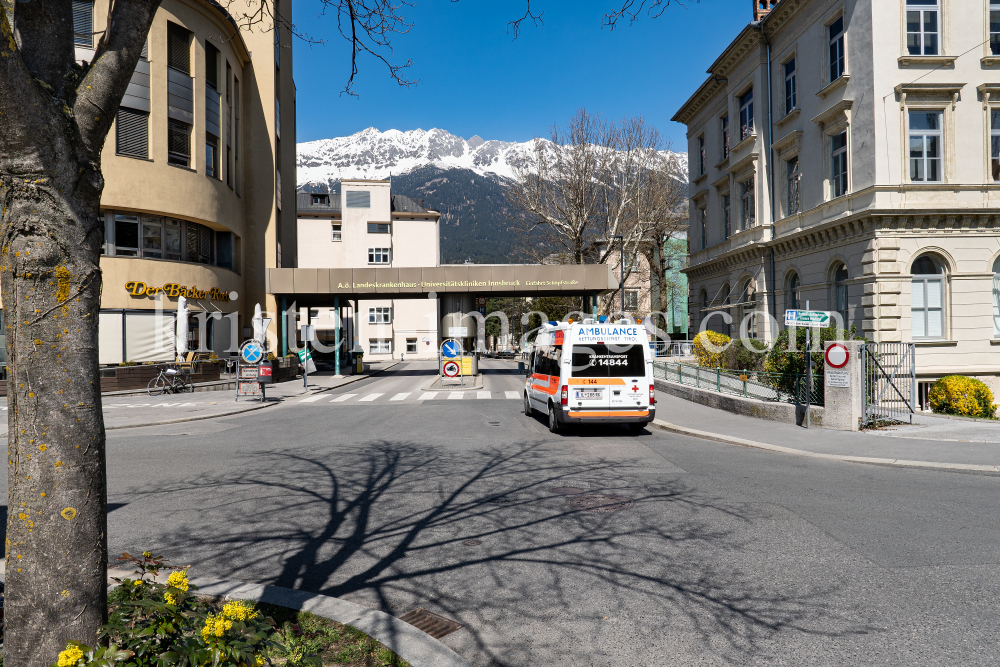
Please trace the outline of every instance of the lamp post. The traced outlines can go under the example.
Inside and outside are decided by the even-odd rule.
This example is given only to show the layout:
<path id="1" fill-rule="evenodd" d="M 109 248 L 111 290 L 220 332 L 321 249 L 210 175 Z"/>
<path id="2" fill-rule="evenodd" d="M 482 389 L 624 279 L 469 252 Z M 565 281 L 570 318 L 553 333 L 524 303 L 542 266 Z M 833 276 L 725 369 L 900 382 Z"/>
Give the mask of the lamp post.
<path id="1" fill-rule="evenodd" d="M 624 262 L 624 240 L 623 235 L 611 235 L 610 239 L 618 239 L 620 244 L 620 280 L 621 302 L 621 308 L 622 316 L 625 317 L 625 305 Z"/>

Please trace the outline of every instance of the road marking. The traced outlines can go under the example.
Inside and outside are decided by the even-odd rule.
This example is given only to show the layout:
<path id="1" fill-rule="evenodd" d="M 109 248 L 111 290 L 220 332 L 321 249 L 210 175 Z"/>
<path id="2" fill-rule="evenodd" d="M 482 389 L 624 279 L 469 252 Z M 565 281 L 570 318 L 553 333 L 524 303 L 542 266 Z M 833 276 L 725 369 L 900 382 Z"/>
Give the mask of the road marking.
<path id="1" fill-rule="evenodd" d="M 336 398 L 330 402 L 343 402 L 358 395 L 356 394 L 343 394 Z"/>
<path id="2" fill-rule="evenodd" d="M 313 396 L 306 398 L 298 402 L 304 403 L 308 403 L 317 401 L 325 397 L 321 393 Z"/>
<path id="3" fill-rule="evenodd" d="M 403 393 L 399 393 L 390 399 L 392 401 L 401 401 L 407 398 L 410 394 L 410 392 L 407 392 Z"/>
<path id="4" fill-rule="evenodd" d="M 477 391 L 477 399 L 490 399 L 491 397 L 491 392 L 487 391 Z"/>
<path id="5" fill-rule="evenodd" d="M 427 392 L 420 395 L 419 400 L 421 401 L 426 400 L 434 400 L 437 396 L 437 392 Z"/>
<path id="6" fill-rule="evenodd" d="M 370 402 L 375 400 L 383 395 L 383 393 L 374 393 L 366 396 L 360 399 L 359 398 L 359 402 Z"/>
<path id="7" fill-rule="evenodd" d="M 506 399 L 512 399 L 516 400 L 520 398 L 519 392 L 515 391 L 504 391 Z"/>
<path id="8" fill-rule="evenodd" d="M 464 394 L 461 392 L 451 392 L 448 397 L 449 400 L 460 400 L 463 398 Z"/>

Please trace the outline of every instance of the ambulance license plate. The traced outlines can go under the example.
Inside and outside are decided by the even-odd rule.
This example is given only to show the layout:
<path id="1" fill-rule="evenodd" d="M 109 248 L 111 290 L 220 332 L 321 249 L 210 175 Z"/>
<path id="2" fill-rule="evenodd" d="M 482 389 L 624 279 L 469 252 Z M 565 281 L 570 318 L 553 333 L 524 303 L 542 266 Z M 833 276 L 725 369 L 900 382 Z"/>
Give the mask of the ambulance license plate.
<path id="1" fill-rule="evenodd" d="M 588 391 L 577 391 L 576 396 L 577 400 L 600 400 L 604 393 L 600 390 L 590 390 Z"/>

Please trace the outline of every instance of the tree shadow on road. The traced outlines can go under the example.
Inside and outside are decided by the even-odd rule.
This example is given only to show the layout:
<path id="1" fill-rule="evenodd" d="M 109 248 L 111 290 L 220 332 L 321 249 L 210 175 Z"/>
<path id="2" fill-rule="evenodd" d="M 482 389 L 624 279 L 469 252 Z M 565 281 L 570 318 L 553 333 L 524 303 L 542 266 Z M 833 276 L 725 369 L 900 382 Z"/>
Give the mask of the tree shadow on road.
<path id="1" fill-rule="evenodd" d="M 834 637 L 871 631 L 852 610 L 837 608 L 836 585 L 791 583 L 785 571 L 743 571 L 743 557 L 763 532 L 784 530 L 765 509 L 747 507 L 704 496 L 683 481 L 683 475 L 655 474 L 633 462 L 610 460 L 573 461 L 551 442 L 450 452 L 423 444 L 379 441 L 365 444 L 275 450 L 247 456 L 238 473 L 195 476 L 178 484 L 129 491 L 135 503 L 182 503 L 182 524 L 151 546 L 179 561 L 195 563 L 195 572 L 267 583 L 342 597 L 397 615 L 419 605 L 463 622 L 467 628 L 445 640 L 476 665 L 587 664 L 681 664 L 697 656 L 712 656 L 709 662 L 743 662 L 756 654 L 764 640 L 786 631 Z M 595 494 L 625 497 L 633 504 L 618 512 L 600 513 L 574 509 L 573 498 Z M 586 493 L 566 495 L 568 486 Z"/>

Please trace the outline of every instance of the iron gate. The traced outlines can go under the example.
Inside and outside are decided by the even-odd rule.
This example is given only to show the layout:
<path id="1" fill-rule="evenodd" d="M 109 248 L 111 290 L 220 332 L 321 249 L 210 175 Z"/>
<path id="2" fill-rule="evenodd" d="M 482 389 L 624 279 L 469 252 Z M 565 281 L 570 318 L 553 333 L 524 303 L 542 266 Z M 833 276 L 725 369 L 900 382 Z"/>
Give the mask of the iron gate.
<path id="1" fill-rule="evenodd" d="M 915 371 L 915 347 L 913 343 L 868 343 L 861 346 L 862 379 L 863 427 L 882 421 L 908 422 L 912 423 L 917 397 Z"/>

